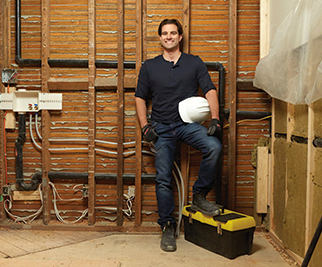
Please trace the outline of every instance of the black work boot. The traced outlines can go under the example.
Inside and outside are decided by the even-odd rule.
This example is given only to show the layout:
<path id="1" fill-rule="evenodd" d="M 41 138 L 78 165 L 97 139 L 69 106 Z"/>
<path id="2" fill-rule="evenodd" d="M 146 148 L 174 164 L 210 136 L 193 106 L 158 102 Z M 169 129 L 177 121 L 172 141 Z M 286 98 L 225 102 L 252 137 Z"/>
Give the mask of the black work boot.
<path id="1" fill-rule="evenodd" d="M 176 242 L 175 238 L 174 233 L 175 232 L 174 225 L 172 224 L 168 221 L 164 227 L 163 229 L 163 233 L 160 246 L 162 250 L 169 252 L 177 251 L 176 250 Z"/>
<path id="2" fill-rule="evenodd" d="M 193 211 L 199 211 L 205 215 L 212 216 L 216 216 L 220 214 L 220 210 L 218 206 L 206 200 L 206 196 L 205 192 L 200 192 L 202 193 L 195 194 L 193 195 L 193 199 L 192 203 L 191 208 Z"/>

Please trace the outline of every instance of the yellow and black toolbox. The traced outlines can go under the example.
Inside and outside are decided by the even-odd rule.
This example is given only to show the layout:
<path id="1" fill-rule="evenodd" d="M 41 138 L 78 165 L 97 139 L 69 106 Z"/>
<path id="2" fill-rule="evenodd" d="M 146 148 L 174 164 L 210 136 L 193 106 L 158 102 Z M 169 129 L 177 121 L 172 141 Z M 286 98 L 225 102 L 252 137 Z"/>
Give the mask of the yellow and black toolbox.
<path id="1" fill-rule="evenodd" d="M 253 237 L 256 224 L 254 218 L 246 215 L 228 210 L 222 210 L 221 214 L 215 217 L 203 215 L 202 213 L 192 211 L 190 205 L 183 207 L 182 214 L 184 225 L 185 240 L 189 241 L 208 250 L 216 253 L 230 259 L 233 259 L 241 255 L 252 253 Z"/>

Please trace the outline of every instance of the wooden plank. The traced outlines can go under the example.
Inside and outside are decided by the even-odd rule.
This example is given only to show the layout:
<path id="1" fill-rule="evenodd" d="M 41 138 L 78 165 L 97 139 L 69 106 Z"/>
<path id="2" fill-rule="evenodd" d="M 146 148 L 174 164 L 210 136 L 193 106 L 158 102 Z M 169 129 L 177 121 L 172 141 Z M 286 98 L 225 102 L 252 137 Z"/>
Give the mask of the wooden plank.
<path id="1" fill-rule="evenodd" d="M 13 194 L 13 200 L 40 200 L 40 193 L 37 189 L 37 191 L 14 191 Z"/>
<path id="2" fill-rule="evenodd" d="M 142 2 L 142 54 L 143 60 L 144 62 L 147 58 L 147 53 L 148 55 L 147 48 L 148 43 L 147 30 L 147 0 L 142 0 L 143 4 Z"/>
<path id="3" fill-rule="evenodd" d="M 306 198 L 306 202 L 305 233 L 305 251 L 307 251 L 310 245 L 312 236 L 313 236 L 312 221 L 313 213 L 312 215 L 314 204 L 313 205 L 314 198 L 313 200 L 314 192 L 314 187 L 315 165 L 315 153 L 316 149 L 313 145 L 313 141 L 315 137 L 314 134 L 314 124 L 315 114 L 314 103 L 308 106 L 308 147 L 307 170 L 307 175 Z"/>
<path id="4" fill-rule="evenodd" d="M 303 258 L 298 255 L 286 247 L 285 247 L 283 243 L 276 234 L 273 230 L 269 232 L 269 236 L 274 240 L 279 247 L 283 249 L 283 250 L 286 254 L 287 255 L 296 262 L 298 266 L 301 266 L 303 261 Z"/>
<path id="5" fill-rule="evenodd" d="M 2 45 L 2 52 L 3 54 L 0 60 L 0 68 L 9 68 L 11 59 L 10 44 L 11 40 L 10 27 L 10 19 L 11 15 L 10 8 L 10 1 L 1 1 L 1 21 L 0 19 L 1 26 L 1 30 L 0 32 L 2 40 L 1 47 Z M 4 120 L 4 116 L 5 112 L 1 110 L 0 113 L 0 151 L 1 155 L 0 186 L 1 193 L 2 191 L 2 186 L 7 184 L 6 177 L 7 177 L 6 168 L 6 158 L 5 154 L 6 149 L 3 142 L 6 135 L 5 128 Z M 2 204 L 4 202 L 0 202 L 0 223 L 7 218 L 6 213 Z M 5 88 L 4 84 L 0 83 L 0 92 L 2 93 L 6 92 L 6 88 Z M 1 53 L 1 48 L 0 51 Z"/>
<path id="6" fill-rule="evenodd" d="M 123 224 L 123 182 L 124 160 L 123 152 L 124 132 L 124 64 L 123 66 L 124 58 L 124 5 L 123 0 L 117 0 L 118 26 L 118 81 L 117 91 L 118 99 L 118 113 L 117 117 L 118 121 L 118 132 L 117 141 L 118 145 L 117 152 L 118 153 L 117 160 L 118 169 L 117 170 L 117 225 L 120 226 Z"/>
<path id="7" fill-rule="evenodd" d="M 9 129 L 13 130 L 15 129 L 15 125 L 16 119 L 15 112 L 11 111 L 13 110 L 8 110 L 6 115 L 5 122 L 5 129 Z M 9 87 L 9 93 L 11 93 L 15 91 L 16 91 L 16 87 Z"/>
<path id="8" fill-rule="evenodd" d="M 265 57 L 268 53 L 269 49 L 269 43 L 270 45 L 269 38 L 270 29 L 269 20 L 269 0 L 260 0 L 260 58 L 261 58 Z"/>
<path id="9" fill-rule="evenodd" d="M 237 47 L 236 49 L 237 41 L 237 0 L 229 1 L 229 104 L 230 114 L 229 119 L 228 146 L 228 171 L 229 169 L 228 178 L 228 208 L 234 210 L 235 208 L 236 186 L 236 126 L 237 97 L 236 91 L 237 69 Z"/>
<path id="10" fill-rule="evenodd" d="M 3 202 L 2 195 L 3 185 L 5 185 L 7 184 L 6 179 L 6 162 L 5 151 L 6 149 L 3 141 L 1 141 L 0 144 L 0 151 L 1 155 L 0 168 L 1 166 L 0 173 L 0 181 L 1 199 L 2 201 L 0 201 L 0 223 L 2 223 L 6 218 L 6 213 L 4 209 L 4 205 L 2 205 Z M 4 111 L 1 110 L 0 113 L 0 140 L 4 140 L 6 137 L 5 138 L 4 119 Z M 4 87 L 1 86 L 1 92 L 3 92 L 4 88 Z"/>
<path id="11" fill-rule="evenodd" d="M 95 177 L 96 161 L 95 145 L 96 131 L 96 95 L 95 88 L 96 68 L 95 66 L 96 50 L 95 48 L 96 44 L 95 38 L 96 34 L 96 16 L 95 12 L 96 0 L 88 0 L 88 15 L 89 27 L 88 31 L 89 47 L 88 58 L 89 64 L 88 83 L 89 99 L 89 103 L 88 134 L 88 174 L 89 197 L 88 202 L 88 225 L 94 225 L 96 220 L 95 215 L 96 189 Z"/>
<path id="12" fill-rule="evenodd" d="M 287 140 L 288 142 L 292 142 L 291 138 L 294 128 L 295 120 L 294 115 L 295 117 L 295 108 L 293 104 L 287 103 Z"/>
<path id="13" fill-rule="evenodd" d="M 140 123 L 136 115 L 135 128 L 135 138 L 136 142 L 135 149 L 136 152 L 135 157 L 136 164 L 135 165 L 135 225 L 140 227 L 142 220 L 142 181 L 141 177 L 142 173 L 142 139 L 141 128 Z M 143 32 L 142 25 L 142 11 L 143 5 L 142 0 L 136 0 L 136 78 L 138 77 L 140 69 L 142 64 L 143 56 L 142 52 L 143 52 L 142 36 Z"/>
<path id="14" fill-rule="evenodd" d="M 96 78 L 95 83 L 95 87 L 101 89 L 116 89 L 117 87 L 118 82 L 118 78 Z M 136 78 L 124 77 L 124 88 L 136 88 Z M 137 65 L 141 66 L 142 61 L 140 62 L 136 62 L 136 66 Z"/>
<path id="15" fill-rule="evenodd" d="M 182 22 L 183 30 L 183 41 L 182 39 L 183 44 L 182 51 L 186 53 L 189 53 L 190 49 L 190 0 L 183 0 L 183 24 Z M 181 173 L 183 180 L 185 192 L 184 193 L 184 205 L 187 205 L 188 201 L 189 189 L 188 183 L 189 179 L 188 167 L 189 169 L 188 163 L 189 165 L 188 157 L 189 159 L 187 145 L 182 143 L 181 146 L 181 160 L 180 167 Z"/>
<path id="16" fill-rule="evenodd" d="M 49 150 L 50 144 L 49 145 L 50 133 L 50 115 L 48 110 L 43 110 L 42 113 L 42 163 L 42 181 L 43 203 L 43 222 L 46 226 L 50 222 L 51 218 L 51 210 L 50 187 L 49 182 L 48 173 L 50 169 L 50 158 L 51 158 Z M 42 92 L 46 93 L 49 92 L 48 85 L 48 80 L 50 76 L 50 68 L 47 59 L 49 58 L 50 50 L 50 0 L 42 0 L 42 59 L 41 78 Z"/>
<path id="17" fill-rule="evenodd" d="M 268 147 L 258 147 L 257 150 L 257 172 L 256 201 L 256 211 L 257 213 L 266 214 L 267 212 L 268 198 L 268 182 L 269 168 L 268 151 Z"/>
<path id="18" fill-rule="evenodd" d="M 238 91 L 252 91 L 259 92 L 263 91 L 263 90 L 253 86 L 253 80 L 237 80 L 237 83 L 236 81 Z"/>
<path id="19" fill-rule="evenodd" d="M 182 43 L 183 41 L 182 51 L 186 53 L 189 53 L 190 49 L 190 0 L 183 0 L 183 18 L 182 22 L 183 30 L 183 38 Z"/>
<path id="20" fill-rule="evenodd" d="M 88 78 L 53 78 L 51 77 L 48 81 L 48 88 L 50 91 L 59 90 L 88 90 Z"/>
<path id="21" fill-rule="evenodd" d="M 11 40 L 10 20 L 11 17 L 10 2 L 6 1 L 1 1 L 3 15 L 1 23 L 2 23 L 3 43 L 3 60 L 3 68 L 10 68 L 11 56 L 10 48 Z"/>
<path id="22" fill-rule="evenodd" d="M 48 81 L 48 86 L 50 91 L 59 90 L 88 90 L 88 78 L 55 78 L 51 77 Z M 118 78 L 95 78 L 95 82 L 94 84 L 96 89 L 111 89 L 113 90 L 117 88 Z M 136 86 L 136 78 L 126 77 L 128 78 L 124 78 L 124 88 L 135 88 Z"/>
<path id="23" fill-rule="evenodd" d="M 269 183 L 270 185 L 270 194 L 269 199 L 270 199 L 269 203 L 270 207 L 269 213 L 270 211 L 269 222 L 269 232 L 274 231 L 275 227 L 274 218 L 275 214 L 274 203 L 274 167 L 275 165 L 274 160 L 275 148 L 274 150 L 275 144 L 275 139 L 276 141 L 275 135 L 276 129 L 275 125 L 276 121 L 275 119 L 276 113 L 275 104 L 275 100 L 273 97 L 272 102 L 272 117 L 271 122 L 272 120 L 271 129 L 271 156 L 270 172 L 271 174 Z"/>
<path id="24" fill-rule="evenodd" d="M 183 181 L 184 191 L 184 205 L 187 205 L 188 203 L 189 191 L 189 175 L 188 171 L 189 167 L 189 160 L 190 156 L 188 154 L 188 146 L 185 144 L 181 144 L 181 149 L 180 156 L 181 154 L 180 161 L 180 169 Z M 182 191 L 182 188 L 181 189 Z"/>

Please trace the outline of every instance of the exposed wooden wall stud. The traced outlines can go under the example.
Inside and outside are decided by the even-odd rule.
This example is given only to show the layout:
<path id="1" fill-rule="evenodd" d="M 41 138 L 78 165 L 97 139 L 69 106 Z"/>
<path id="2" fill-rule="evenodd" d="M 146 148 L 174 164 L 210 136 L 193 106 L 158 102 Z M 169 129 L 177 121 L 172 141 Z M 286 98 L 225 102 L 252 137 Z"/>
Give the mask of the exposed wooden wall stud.
<path id="1" fill-rule="evenodd" d="M 10 1 L 1 1 L 1 8 L 2 16 L 0 21 L 1 25 L 1 31 L 0 31 L 3 35 L 2 50 L 1 50 L 3 54 L 0 60 L 0 68 L 9 68 L 11 59 L 10 46 L 11 39 L 10 36 Z M 0 190 L 0 194 L 2 194 L 2 186 L 6 184 L 6 178 L 5 155 L 5 149 L 3 141 L 5 137 L 5 132 L 4 116 L 5 112 L 1 110 L 0 113 L 0 146 L 1 158 L 0 183 L 1 185 Z M 6 219 L 7 216 L 3 205 L 0 205 L 0 222 Z M 0 92 L 3 93 L 7 91 L 5 87 L 1 82 L 0 87 Z"/>
<path id="2" fill-rule="evenodd" d="M 88 2 L 89 32 L 88 30 L 89 38 L 89 51 L 88 55 L 89 67 L 88 81 L 89 105 L 89 123 L 88 127 L 89 135 L 88 153 L 89 158 L 88 163 L 88 184 L 89 188 L 88 211 L 88 225 L 95 225 L 95 210 L 96 188 L 95 178 L 96 156 L 95 152 L 96 124 L 96 98 L 95 85 L 96 69 L 95 65 L 96 51 L 95 47 L 96 45 L 95 39 L 96 31 L 96 19 L 95 10 L 96 0 L 89 0 Z"/>
<path id="3" fill-rule="evenodd" d="M 136 122 L 135 126 L 136 128 L 135 132 L 136 142 L 136 152 L 135 157 L 136 161 L 135 172 L 135 225 L 140 227 L 142 219 L 141 215 L 142 207 L 142 183 L 141 179 L 142 171 L 142 142 L 141 127 L 138 119 L 136 116 Z M 142 36 L 143 32 L 142 27 L 142 7 L 143 5 L 142 0 L 136 0 L 136 77 L 138 77 L 139 73 L 142 63 L 143 57 Z"/>
<path id="4" fill-rule="evenodd" d="M 236 121 L 237 99 L 236 85 L 237 75 L 237 0 L 230 0 L 229 3 L 229 107 L 230 111 L 229 122 L 228 145 L 228 206 L 231 209 L 235 209 L 236 184 Z"/>
<path id="5" fill-rule="evenodd" d="M 42 138 L 42 181 L 43 203 L 43 221 L 46 226 L 51 220 L 51 214 L 50 210 L 51 206 L 50 191 L 50 187 L 49 182 L 48 173 L 50 169 L 50 154 L 49 149 L 50 145 L 49 141 L 50 135 L 50 115 L 48 110 L 42 110 Z M 41 76 L 42 82 L 42 92 L 49 92 L 48 87 L 48 81 L 50 74 L 50 68 L 48 64 L 48 60 L 50 52 L 50 0 L 42 0 L 42 72 Z"/>
<path id="6" fill-rule="evenodd" d="M 118 166 L 117 171 L 117 225 L 120 226 L 123 224 L 123 182 L 124 162 L 124 158 L 123 153 L 124 149 L 123 145 L 124 139 L 124 4 L 123 0 L 118 0 L 117 4 L 118 18 L 118 50 L 118 83 L 117 87 L 118 103 L 118 134 L 117 138 L 118 142 L 118 145 L 117 154 L 118 152 L 117 161 Z"/>

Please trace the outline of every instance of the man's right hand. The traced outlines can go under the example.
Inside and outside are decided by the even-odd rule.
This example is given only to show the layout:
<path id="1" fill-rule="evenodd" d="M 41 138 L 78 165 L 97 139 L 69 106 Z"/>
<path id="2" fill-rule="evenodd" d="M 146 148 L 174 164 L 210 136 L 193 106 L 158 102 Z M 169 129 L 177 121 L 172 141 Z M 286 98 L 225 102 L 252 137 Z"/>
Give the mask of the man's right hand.
<path id="1" fill-rule="evenodd" d="M 146 124 L 143 128 L 142 131 L 144 140 L 147 140 L 145 141 L 156 143 L 157 139 L 158 139 L 158 135 L 157 134 L 154 130 L 153 128 L 150 124 Z"/>

